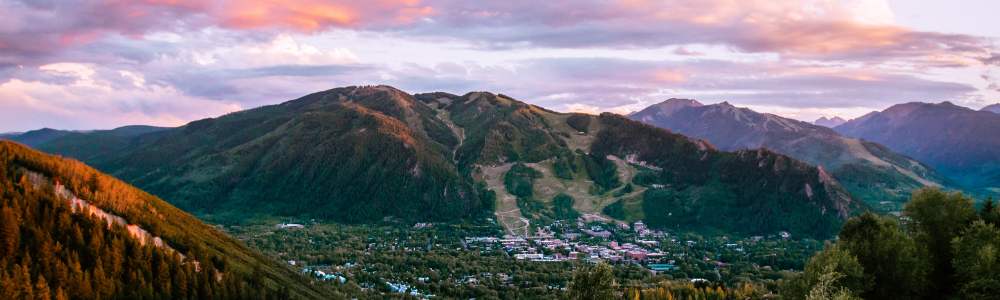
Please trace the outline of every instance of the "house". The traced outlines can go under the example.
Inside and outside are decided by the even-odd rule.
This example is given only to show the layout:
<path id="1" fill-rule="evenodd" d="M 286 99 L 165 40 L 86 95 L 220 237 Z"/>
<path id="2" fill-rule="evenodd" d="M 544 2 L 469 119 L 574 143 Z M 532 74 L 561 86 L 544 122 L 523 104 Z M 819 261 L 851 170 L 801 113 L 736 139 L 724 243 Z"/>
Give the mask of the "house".
<path id="1" fill-rule="evenodd" d="M 611 232 L 605 231 L 599 231 L 585 230 L 584 232 L 590 235 L 597 237 L 607 238 L 611 236 Z"/>
<path id="2" fill-rule="evenodd" d="M 633 228 L 634 231 L 638 232 L 647 228 L 642 221 L 638 221 L 634 223 L 632 228 Z"/>
<path id="3" fill-rule="evenodd" d="M 566 233 L 562 234 L 562 237 L 568 239 L 575 239 L 581 236 L 581 234 L 577 233 Z"/>
<path id="4" fill-rule="evenodd" d="M 642 260 L 646 259 L 647 255 L 647 253 L 634 251 L 629 251 L 625 253 L 627 257 L 634 260 Z"/>
<path id="5" fill-rule="evenodd" d="M 515 258 L 519 260 L 530 259 L 540 259 L 544 258 L 544 255 L 539 253 L 537 254 L 517 254 L 516 253 Z"/>
<path id="6" fill-rule="evenodd" d="M 286 224 L 282 223 L 284 224 L 279 224 L 275 226 L 280 229 L 283 228 L 304 228 L 304 225 L 300 224 Z"/>

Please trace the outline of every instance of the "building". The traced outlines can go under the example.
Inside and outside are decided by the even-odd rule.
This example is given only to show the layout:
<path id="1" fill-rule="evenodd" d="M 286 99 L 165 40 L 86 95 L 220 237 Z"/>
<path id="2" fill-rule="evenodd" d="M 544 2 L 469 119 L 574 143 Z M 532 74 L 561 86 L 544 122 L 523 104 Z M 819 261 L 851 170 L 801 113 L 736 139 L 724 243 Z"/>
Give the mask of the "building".
<path id="1" fill-rule="evenodd" d="M 562 237 L 568 239 L 575 239 L 581 236 L 581 234 L 577 233 L 566 233 L 562 234 Z"/>
<path id="2" fill-rule="evenodd" d="M 629 251 L 625 253 L 627 257 L 634 260 L 642 260 L 646 259 L 647 255 L 647 253 L 635 251 Z"/>
<path id="3" fill-rule="evenodd" d="M 544 255 L 539 253 L 540 254 L 517 254 L 516 253 L 515 258 L 519 260 L 528 259 L 543 259 L 544 257 Z"/>
<path id="4" fill-rule="evenodd" d="M 678 270 L 679 268 L 671 264 L 651 264 L 647 267 L 655 273 L 670 271 L 674 270 Z"/>
<path id="5" fill-rule="evenodd" d="M 605 231 L 599 231 L 585 230 L 584 232 L 590 235 L 597 237 L 607 238 L 611 236 L 611 232 Z"/>
<path id="6" fill-rule="evenodd" d="M 304 225 L 300 224 L 286 224 L 282 223 L 284 224 L 279 224 L 275 226 L 280 229 L 283 228 L 304 228 Z"/>
<path id="7" fill-rule="evenodd" d="M 637 232 L 647 228 L 642 221 L 636 221 L 633 225 L 633 230 Z"/>

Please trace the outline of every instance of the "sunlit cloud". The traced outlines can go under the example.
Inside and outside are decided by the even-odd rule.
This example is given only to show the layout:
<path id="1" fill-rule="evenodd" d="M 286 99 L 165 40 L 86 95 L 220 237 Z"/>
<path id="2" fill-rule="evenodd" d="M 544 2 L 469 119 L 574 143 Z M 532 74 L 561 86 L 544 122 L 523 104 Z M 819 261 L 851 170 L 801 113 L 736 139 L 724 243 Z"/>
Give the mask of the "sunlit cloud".
<path id="1" fill-rule="evenodd" d="M 566 112 L 579 113 L 590 114 L 595 115 L 597 114 L 602 110 L 598 107 L 577 103 L 573 103 L 571 104 L 566 104 Z"/>
<path id="2" fill-rule="evenodd" d="M 378 0 L 369 1 L 269 0 L 104 0 L 56 1 L 42 2 L 11 1 L 0 6 L 0 110 L 38 117 L 31 124 L 76 122 L 77 129 L 109 127 L 113 124 L 176 124 L 237 109 L 276 103 L 320 90 L 346 85 L 389 84 L 409 92 L 444 91 L 459 94 L 480 89 L 503 93 L 531 103 L 565 111 L 626 113 L 672 97 L 694 98 L 706 104 L 727 101 L 801 119 L 837 115 L 847 117 L 906 101 L 943 101 L 979 105 L 1000 101 L 994 69 L 1000 65 L 996 39 L 962 34 L 920 31 L 901 25 L 886 0 L 689 0 L 655 1 L 631 0 L 536 1 Z M 94 121 L 82 122 L 86 116 L 116 115 Z M 1 132 L 13 125 L 0 123 Z"/>

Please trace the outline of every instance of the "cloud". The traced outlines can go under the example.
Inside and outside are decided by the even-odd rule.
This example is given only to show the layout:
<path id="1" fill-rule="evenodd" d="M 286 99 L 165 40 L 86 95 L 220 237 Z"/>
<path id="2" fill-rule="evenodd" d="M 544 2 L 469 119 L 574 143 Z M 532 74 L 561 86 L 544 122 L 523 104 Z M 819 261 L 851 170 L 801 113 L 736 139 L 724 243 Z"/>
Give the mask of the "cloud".
<path id="1" fill-rule="evenodd" d="M 683 47 L 678 47 L 677 49 L 672 52 L 675 54 L 679 55 L 692 56 L 696 56 L 703 55 L 706 53 L 702 52 L 693 52 L 689 51 Z"/>
<path id="2" fill-rule="evenodd" d="M 40 82 L 27 82 L 15 79 L 0 85 L 0 99 L 4 99 L 0 107 L 0 119 L 4 119 L 4 130 L 24 131 L 47 127 L 74 129 L 85 128 L 97 129 L 139 124 L 166 126 L 178 126 L 194 119 L 214 116 L 242 109 L 239 105 L 190 97 L 174 88 L 145 84 L 141 78 L 127 72 L 120 73 L 121 79 L 130 83 L 133 88 L 124 88 L 116 82 L 104 80 L 97 75 L 101 73 L 92 66 L 73 64 L 46 65 L 42 71 L 77 77 L 75 82 L 68 84 L 55 84 Z"/>
<path id="3" fill-rule="evenodd" d="M 39 119 L 65 123 L 83 118 L 64 116 L 111 115 L 107 124 L 132 123 L 171 124 L 233 109 L 275 103 L 320 90 L 346 85 L 389 84 L 409 92 L 446 91 L 459 94 L 475 90 L 493 90 L 545 107 L 623 112 L 672 97 L 688 97 L 708 102 L 727 101 L 805 115 L 828 109 L 879 109 L 898 102 L 960 100 L 979 97 L 978 92 L 997 89 L 994 81 L 982 91 L 965 82 L 947 82 L 935 72 L 939 69 L 986 69 L 1000 65 L 1000 53 L 991 40 L 975 36 L 918 31 L 898 25 L 885 0 L 684 0 L 662 1 L 630 0 L 535 1 L 379 0 L 361 1 L 181 0 L 53 0 L 40 2 L 15 0 L 0 6 L 0 98 L 0 111 L 38 111 Z M 385 41 L 386 47 L 363 47 L 364 41 Z M 473 53 L 460 59 L 450 57 L 451 51 Z M 385 62 L 388 55 L 406 63 Z"/>
<path id="4" fill-rule="evenodd" d="M 566 112 L 579 113 L 589 114 L 594 115 L 599 114 L 600 110 L 601 111 L 599 107 L 593 106 L 577 103 L 570 104 L 566 104 Z"/>
<path id="5" fill-rule="evenodd" d="M 915 31 L 897 24 L 886 0 L 827 0 L 811 1 L 785 0 L 697 0 L 651 1 L 631 0 L 535 1 L 521 0 L 478 2 L 451 0 L 369 0 L 365 1 L 269 0 L 221 0 L 217 1 L 167 0 L 64 1 L 54 0 L 40 4 L 33 2 L 16 2 L 0 7 L 0 38 L 3 42 L 0 63 L 8 65 L 51 55 L 70 48 L 117 36 L 140 40 L 157 33 L 193 33 L 213 28 L 272 34 L 279 32 L 317 33 L 337 29 L 388 34 L 399 37 L 438 37 L 456 40 L 484 49 L 533 48 L 659 48 L 676 46 L 679 54 L 687 52 L 682 46 L 691 44 L 722 45 L 738 51 L 753 53 L 776 53 L 788 58 L 833 61 L 881 62 L 888 60 L 905 60 L 911 63 L 927 63 L 937 66 L 963 66 L 997 61 L 989 53 L 994 48 L 987 39 L 965 35 Z"/>
<path id="6" fill-rule="evenodd" d="M 611 58 L 545 58 L 507 62 L 504 67 L 469 65 L 463 66 L 467 75 L 451 76 L 432 68 L 411 67 L 399 69 L 383 69 L 396 79 L 378 81 L 407 91 L 418 92 L 439 90 L 459 94 L 475 90 L 487 90 L 504 93 L 520 100 L 550 108 L 566 107 L 567 111 L 587 112 L 636 110 L 668 98 L 691 98 L 708 103 L 727 101 L 738 104 L 781 108 L 787 111 L 817 111 L 835 109 L 841 110 L 863 108 L 869 111 L 886 107 L 897 103 L 915 101 L 939 102 L 946 100 L 960 102 L 972 98 L 977 89 L 967 84 L 931 80 L 890 70 L 826 67 L 788 62 L 764 64 L 757 62 L 736 62 L 710 59 L 675 61 L 664 60 L 658 61 Z M 661 79 L 663 71 L 689 75 L 680 80 L 666 81 Z"/>

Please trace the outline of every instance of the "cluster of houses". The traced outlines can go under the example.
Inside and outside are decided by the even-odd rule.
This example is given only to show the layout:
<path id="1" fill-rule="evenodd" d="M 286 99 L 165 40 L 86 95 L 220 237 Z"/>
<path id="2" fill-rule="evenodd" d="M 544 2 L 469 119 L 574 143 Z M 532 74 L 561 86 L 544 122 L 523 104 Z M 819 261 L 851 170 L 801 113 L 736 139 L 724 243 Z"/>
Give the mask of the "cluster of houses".
<path id="1" fill-rule="evenodd" d="M 412 287 L 406 284 L 403 284 L 387 282 L 385 284 L 389 287 L 392 292 L 401 293 L 407 293 L 407 292 L 411 295 L 418 297 L 429 298 L 433 297 L 435 295 L 430 295 L 424 294 Z"/>
<path id="2" fill-rule="evenodd" d="M 655 260 L 667 255 L 655 248 L 659 245 L 659 241 L 642 239 L 646 236 L 660 237 L 666 235 L 661 232 L 649 230 L 641 221 L 635 222 L 631 228 L 639 237 L 630 242 L 619 244 L 616 240 L 609 243 L 600 242 L 595 245 L 587 244 L 593 240 L 577 241 L 584 234 L 596 238 L 601 238 L 606 241 L 612 237 L 613 233 L 599 226 L 594 226 L 585 229 L 582 221 L 577 221 L 577 227 L 582 232 L 568 232 L 560 234 L 558 238 L 546 228 L 540 228 L 534 236 L 527 237 L 507 235 L 501 238 L 491 237 L 465 237 L 465 245 L 483 244 L 487 248 L 496 246 L 508 253 L 514 253 L 512 257 L 519 260 L 529 260 L 539 262 L 557 262 L 571 260 L 583 259 L 593 262 L 605 260 L 616 261 L 626 260 L 633 261 Z M 617 229 L 631 229 L 627 224 L 621 223 Z"/>
<path id="3" fill-rule="evenodd" d="M 338 280 L 342 284 L 346 282 L 346 278 L 336 275 L 332 274 L 328 274 L 323 271 L 317 270 L 312 270 L 309 268 L 305 268 L 307 269 L 303 269 L 302 274 L 306 275 L 310 275 L 324 281 L 329 280 Z"/>

